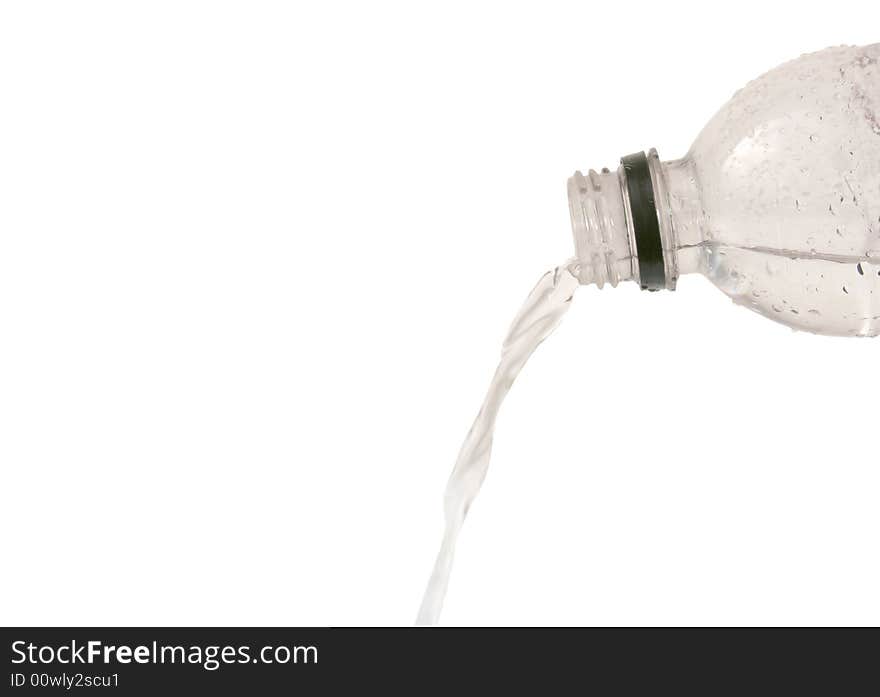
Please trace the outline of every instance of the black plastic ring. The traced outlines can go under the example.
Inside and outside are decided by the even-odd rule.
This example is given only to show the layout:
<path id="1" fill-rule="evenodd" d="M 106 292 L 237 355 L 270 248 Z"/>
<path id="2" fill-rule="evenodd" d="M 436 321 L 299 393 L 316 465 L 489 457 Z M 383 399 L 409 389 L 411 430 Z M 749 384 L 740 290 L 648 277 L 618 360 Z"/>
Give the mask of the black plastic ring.
<path id="1" fill-rule="evenodd" d="M 647 158 L 643 151 L 620 158 L 624 171 L 632 218 L 641 289 L 652 291 L 666 288 L 666 277 L 661 238 L 654 194 Z"/>

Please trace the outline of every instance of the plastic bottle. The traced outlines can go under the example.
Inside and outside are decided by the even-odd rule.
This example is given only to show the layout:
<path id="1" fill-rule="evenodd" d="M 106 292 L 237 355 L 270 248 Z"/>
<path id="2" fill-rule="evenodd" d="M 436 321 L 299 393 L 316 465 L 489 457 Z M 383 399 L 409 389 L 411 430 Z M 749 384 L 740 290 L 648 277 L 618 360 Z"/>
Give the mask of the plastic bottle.
<path id="1" fill-rule="evenodd" d="M 742 88 L 708 123 L 684 158 L 662 162 L 654 150 L 625 157 L 616 171 L 577 173 L 568 180 L 568 191 L 580 283 L 601 286 L 631 279 L 647 290 L 674 289 L 680 274 L 702 273 L 735 302 L 794 328 L 831 335 L 875 336 L 880 332 L 880 43 L 864 47 L 837 47 L 802 56 L 767 73 Z"/>

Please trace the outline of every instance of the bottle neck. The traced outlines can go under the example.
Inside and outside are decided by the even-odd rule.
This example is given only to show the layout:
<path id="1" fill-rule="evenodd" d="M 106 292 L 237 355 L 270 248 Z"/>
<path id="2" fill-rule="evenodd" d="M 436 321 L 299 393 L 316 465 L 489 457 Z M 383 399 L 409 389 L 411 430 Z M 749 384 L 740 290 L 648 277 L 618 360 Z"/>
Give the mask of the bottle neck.
<path id="1" fill-rule="evenodd" d="M 568 180 L 568 195 L 578 268 L 578 279 L 583 284 L 595 283 L 601 288 L 606 282 L 614 286 L 625 280 L 637 281 L 645 289 L 674 289 L 679 274 L 698 271 L 699 245 L 702 239 L 703 217 L 694 165 L 688 158 L 661 163 L 655 150 L 651 150 L 647 157 L 640 153 L 623 159 L 623 164 L 614 172 L 604 169 L 598 173 L 592 170 L 586 175 L 577 172 Z"/>
<path id="2" fill-rule="evenodd" d="M 655 154 L 654 167 L 659 183 L 656 200 L 657 213 L 662 225 L 667 225 L 669 229 L 669 248 L 675 264 L 677 275 L 699 272 L 700 244 L 704 240 L 705 216 L 699 190 L 695 165 L 689 157 L 663 162 Z"/>

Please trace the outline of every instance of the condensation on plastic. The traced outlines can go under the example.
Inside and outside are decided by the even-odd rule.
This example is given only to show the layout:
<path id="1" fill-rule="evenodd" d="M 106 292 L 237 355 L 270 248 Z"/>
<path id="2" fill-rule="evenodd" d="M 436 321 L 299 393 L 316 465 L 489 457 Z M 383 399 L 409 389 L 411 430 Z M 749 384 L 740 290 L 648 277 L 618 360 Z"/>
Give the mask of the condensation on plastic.
<path id="1" fill-rule="evenodd" d="M 793 328 L 831 335 L 875 336 L 880 332 L 880 44 L 863 47 L 837 47 L 804 56 L 771 70 L 738 91 L 705 127 L 685 158 L 662 163 L 653 150 L 649 157 L 667 273 L 667 288 L 674 288 L 679 274 L 702 273 L 736 302 Z M 581 283 L 611 284 L 638 279 L 638 265 L 622 171 L 577 173 L 569 180 L 569 201 Z"/>

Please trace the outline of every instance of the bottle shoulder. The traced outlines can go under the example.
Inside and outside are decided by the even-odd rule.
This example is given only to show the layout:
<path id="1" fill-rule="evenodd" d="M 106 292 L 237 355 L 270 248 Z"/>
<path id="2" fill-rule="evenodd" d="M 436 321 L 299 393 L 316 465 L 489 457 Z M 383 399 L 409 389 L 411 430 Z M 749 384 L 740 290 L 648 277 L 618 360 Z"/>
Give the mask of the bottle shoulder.
<path id="1" fill-rule="evenodd" d="M 699 242 L 688 251 L 694 265 L 735 301 L 792 327 L 829 334 L 874 336 L 880 332 L 880 43 L 865 47 L 838 47 L 807 55 L 768 72 L 737 92 L 700 133 L 687 158 L 699 203 Z"/>

